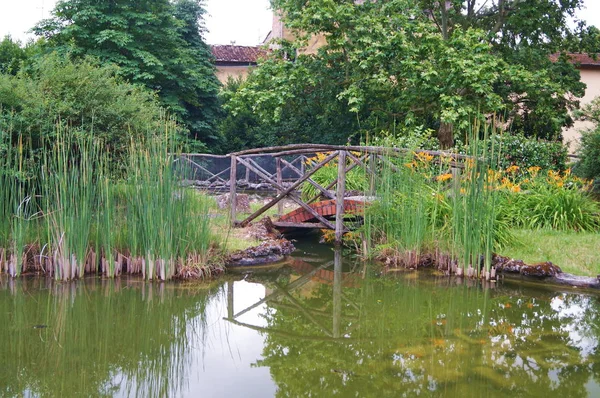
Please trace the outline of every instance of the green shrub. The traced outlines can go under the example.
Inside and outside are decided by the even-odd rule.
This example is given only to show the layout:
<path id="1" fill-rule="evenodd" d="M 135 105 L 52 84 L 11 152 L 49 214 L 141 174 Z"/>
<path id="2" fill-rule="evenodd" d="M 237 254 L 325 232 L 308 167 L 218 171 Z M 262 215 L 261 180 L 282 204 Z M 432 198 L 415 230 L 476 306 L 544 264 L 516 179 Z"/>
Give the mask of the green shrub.
<path id="1" fill-rule="evenodd" d="M 581 145 L 578 154 L 580 159 L 574 168 L 574 172 L 583 178 L 594 180 L 594 189 L 596 192 L 600 192 L 600 127 L 594 130 L 583 132 L 581 138 Z"/>
<path id="2" fill-rule="evenodd" d="M 600 226 L 600 207 L 596 201 L 585 192 L 579 189 L 560 188 L 550 185 L 540 185 L 536 189 L 522 192 L 512 192 L 506 191 L 499 203 L 500 211 L 511 225 L 515 227 L 533 229 L 549 229 L 567 231 L 596 231 Z"/>
<path id="3" fill-rule="evenodd" d="M 92 134 L 103 141 L 115 158 L 126 153 L 130 140 L 154 132 L 162 131 L 164 127 L 164 115 L 153 93 L 145 89 L 125 82 L 116 75 L 117 69 L 112 66 L 98 66 L 92 58 L 75 62 L 56 54 L 50 54 L 34 61 L 32 67 L 26 72 L 22 70 L 16 76 L 0 73 L 0 132 L 12 132 L 15 142 L 17 134 L 29 137 L 33 150 L 39 152 L 45 146 L 51 146 L 58 126 L 77 133 Z"/>
<path id="4" fill-rule="evenodd" d="M 513 165 L 517 165 L 523 170 L 536 166 L 544 170 L 564 171 L 567 167 L 568 153 L 568 148 L 560 142 L 528 138 L 521 134 L 513 134 L 492 134 L 489 139 L 479 141 L 481 146 L 487 148 L 487 156 L 497 158 L 498 168 L 505 169 Z M 435 131 L 421 128 L 416 128 L 410 131 L 402 130 L 394 135 L 388 132 L 382 132 L 368 143 L 368 145 L 431 150 L 439 150 L 439 143 Z M 466 154 L 469 150 L 468 146 L 463 143 L 457 142 L 455 147 L 449 151 Z M 501 151 L 501 156 L 497 155 Z"/>
<path id="5" fill-rule="evenodd" d="M 539 167 L 543 170 L 547 170 L 564 171 L 567 167 L 567 160 L 568 148 L 560 142 L 548 141 L 540 140 L 526 137 L 521 134 L 514 135 L 506 134 L 495 134 L 485 143 L 490 151 L 494 145 L 494 151 L 501 151 L 498 167 L 503 170 L 513 165 L 517 165 L 523 170 L 533 167 Z"/>

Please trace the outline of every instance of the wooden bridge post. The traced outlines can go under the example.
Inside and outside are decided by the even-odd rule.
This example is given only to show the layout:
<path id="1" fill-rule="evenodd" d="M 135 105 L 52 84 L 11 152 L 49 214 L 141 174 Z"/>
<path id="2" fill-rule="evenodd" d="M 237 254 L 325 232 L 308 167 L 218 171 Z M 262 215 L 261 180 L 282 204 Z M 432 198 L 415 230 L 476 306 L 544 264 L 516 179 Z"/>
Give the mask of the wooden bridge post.
<path id="1" fill-rule="evenodd" d="M 233 319 L 234 315 L 234 282 L 230 280 L 227 284 L 227 308 L 228 314 L 227 318 L 229 319 Z"/>
<path id="2" fill-rule="evenodd" d="M 342 269 L 342 248 L 338 246 L 335 248 L 334 255 L 334 270 L 333 293 L 333 316 L 332 333 L 334 338 L 341 338 L 341 327 L 342 301 L 342 280 L 343 276 Z"/>
<path id="3" fill-rule="evenodd" d="M 236 215 L 237 199 L 236 195 L 237 169 L 237 158 L 235 155 L 231 155 L 230 178 L 230 195 L 229 199 L 230 207 L 230 214 L 232 226 L 235 227 L 236 225 L 236 221 L 237 213 Z"/>
<path id="4" fill-rule="evenodd" d="M 344 205 L 345 189 L 346 167 L 346 150 L 340 150 L 338 157 L 338 173 L 337 180 L 336 203 L 336 213 L 335 236 L 335 244 L 341 244 L 343 239 L 344 227 L 343 221 L 344 219 Z"/>
<path id="5" fill-rule="evenodd" d="M 377 159 L 375 154 L 371 153 L 369 156 L 369 166 L 371 171 L 372 169 L 372 172 L 368 173 L 368 166 L 367 169 L 367 173 L 369 176 L 369 186 L 368 195 L 371 197 L 375 196 L 375 173 L 377 169 L 376 164 L 376 159 Z"/>
<path id="6" fill-rule="evenodd" d="M 282 168 L 282 161 L 280 157 L 276 158 L 276 179 L 278 186 L 282 186 L 283 181 Z M 278 204 L 278 216 L 282 216 L 284 209 L 284 205 L 283 201 L 279 201 Z M 283 191 L 279 190 L 277 192 L 279 196 L 282 192 Z"/>

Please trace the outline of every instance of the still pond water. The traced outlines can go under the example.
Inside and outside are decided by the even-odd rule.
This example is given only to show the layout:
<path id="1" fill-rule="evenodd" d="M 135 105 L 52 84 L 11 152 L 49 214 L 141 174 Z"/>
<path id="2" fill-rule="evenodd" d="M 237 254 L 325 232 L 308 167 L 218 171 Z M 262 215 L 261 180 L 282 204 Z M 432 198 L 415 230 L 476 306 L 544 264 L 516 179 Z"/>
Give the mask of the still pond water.
<path id="1" fill-rule="evenodd" d="M 368 275 L 361 264 L 330 252 L 314 255 L 313 247 L 302 247 L 286 265 L 245 273 L 232 273 L 209 286 L 172 283 L 150 285 L 132 277 L 114 281 L 90 278 L 78 283 L 58 284 L 41 278 L 0 281 L 0 396 L 88 397 L 95 396 L 184 397 L 285 397 L 510 396 L 552 396 L 575 397 L 600 396 L 600 299 L 597 295 L 537 288 L 503 282 L 492 288 L 424 273 L 405 272 L 381 277 Z"/>

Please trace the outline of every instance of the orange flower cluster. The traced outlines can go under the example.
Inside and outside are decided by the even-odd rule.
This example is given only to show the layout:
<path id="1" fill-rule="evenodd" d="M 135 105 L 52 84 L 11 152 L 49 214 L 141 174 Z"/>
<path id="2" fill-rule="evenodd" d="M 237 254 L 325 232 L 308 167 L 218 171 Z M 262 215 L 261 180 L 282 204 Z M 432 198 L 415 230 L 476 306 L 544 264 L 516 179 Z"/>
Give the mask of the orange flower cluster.
<path id="1" fill-rule="evenodd" d="M 491 189 L 503 190 L 507 190 L 511 192 L 518 192 L 535 188 L 544 185 L 560 189 L 586 189 L 590 187 L 591 182 L 572 175 L 570 168 L 562 173 L 550 169 L 545 177 L 540 175 L 541 168 L 537 166 L 529 167 L 525 173 L 520 175 L 516 172 L 519 170 L 518 166 L 511 166 L 504 171 L 499 172 L 491 171 L 488 174 L 488 182 Z"/>
<path id="2" fill-rule="evenodd" d="M 318 152 L 314 157 L 308 158 L 305 160 L 306 165 L 312 166 L 317 164 L 325 160 L 331 153 L 332 152 Z M 334 164 L 335 160 L 326 165 L 326 166 L 330 166 Z"/>
<path id="3" fill-rule="evenodd" d="M 436 179 L 439 182 L 443 182 L 453 178 L 451 173 L 446 173 L 437 176 Z"/>

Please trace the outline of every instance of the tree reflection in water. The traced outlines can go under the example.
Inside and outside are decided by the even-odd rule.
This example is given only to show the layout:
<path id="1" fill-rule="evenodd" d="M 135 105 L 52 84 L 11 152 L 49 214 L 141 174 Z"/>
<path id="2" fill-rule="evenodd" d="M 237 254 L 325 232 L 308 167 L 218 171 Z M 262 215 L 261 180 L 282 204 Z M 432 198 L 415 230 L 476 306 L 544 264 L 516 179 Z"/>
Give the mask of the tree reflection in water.
<path id="1" fill-rule="evenodd" d="M 282 277 L 266 285 L 273 287 L 262 303 L 268 303 L 264 315 L 268 326 L 256 329 L 266 334 L 262 359 L 257 360 L 254 366 L 268 366 L 278 389 L 278 396 L 411 396 L 416 394 L 462 396 L 497 395 L 538 396 L 562 394 L 569 397 L 588 396 L 599 387 L 598 339 L 600 334 L 598 322 L 599 301 L 596 296 L 519 287 L 504 285 L 484 288 L 477 282 L 466 283 L 421 272 L 409 272 L 393 277 L 366 278 L 360 281 L 342 271 L 342 255 L 336 253 L 332 280 L 324 280 L 313 272 L 310 282 L 300 276 Z"/>
<path id="2" fill-rule="evenodd" d="M 0 276 L 0 396 L 195 396 L 202 392 L 214 396 L 237 396 L 243 393 L 269 397 L 276 389 L 278 396 L 449 396 L 600 396 L 599 319 L 600 302 L 598 296 L 504 284 L 483 286 L 480 282 L 432 275 L 422 271 L 369 276 L 361 272 L 347 272 L 352 268 L 366 269 L 336 253 L 331 263 L 306 262 L 296 259 L 283 269 L 228 277 L 210 285 L 153 284 L 127 278 L 113 281 L 97 279 L 61 284 L 41 278 L 13 280 Z"/>

